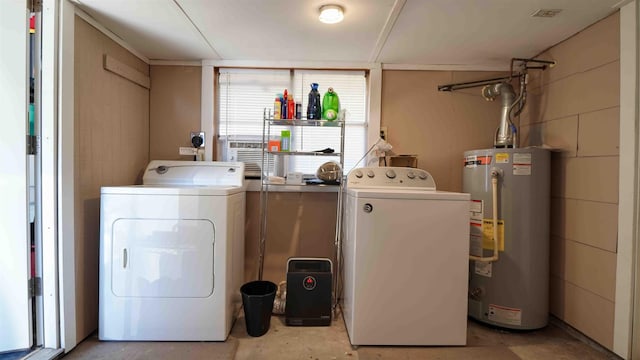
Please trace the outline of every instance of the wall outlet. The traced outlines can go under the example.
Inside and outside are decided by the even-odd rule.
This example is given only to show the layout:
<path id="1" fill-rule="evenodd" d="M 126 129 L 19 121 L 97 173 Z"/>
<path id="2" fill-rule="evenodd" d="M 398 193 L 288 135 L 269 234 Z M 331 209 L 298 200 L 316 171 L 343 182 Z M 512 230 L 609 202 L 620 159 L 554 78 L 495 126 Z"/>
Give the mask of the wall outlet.
<path id="1" fill-rule="evenodd" d="M 381 127 L 380 128 L 380 138 L 386 141 L 388 140 L 387 135 L 387 127 L 385 126 Z"/>
<path id="2" fill-rule="evenodd" d="M 191 131 L 190 134 L 190 141 L 194 147 L 198 148 L 206 146 L 205 145 L 205 132 L 199 131 Z"/>

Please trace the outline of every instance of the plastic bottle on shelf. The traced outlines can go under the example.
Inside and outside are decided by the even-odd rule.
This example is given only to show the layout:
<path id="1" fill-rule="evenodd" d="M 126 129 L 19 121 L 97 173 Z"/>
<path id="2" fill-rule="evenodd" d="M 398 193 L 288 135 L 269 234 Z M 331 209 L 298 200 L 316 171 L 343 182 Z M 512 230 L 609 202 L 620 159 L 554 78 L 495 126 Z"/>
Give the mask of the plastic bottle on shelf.
<path id="1" fill-rule="evenodd" d="M 274 103 L 274 110 L 273 119 L 275 120 L 279 120 L 281 117 L 281 106 L 280 97 L 276 97 Z"/>
<path id="2" fill-rule="evenodd" d="M 276 137 L 272 137 L 268 142 L 268 151 L 272 152 L 276 152 L 280 151 L 281 144 L 281 140 Z"/>
<path id="3" fill-rule="evenodd" d="M 290 151 L 290 131 L 288 130 L 282 130 L 281 133 L 281 140 L 280 151 Z"/>
<path id="4" fill-rule="evenodd" d="M 295 103 L 295 119 L 301 119 L 302 117 L 302 101 L 298 99 Z"/>
<path id="5" fill-rule="evenodd" d="M 338 116 L 340 109 L 339 99 L 337 94 L 332 87 L 329 87 L 327 92 L 324 95 L 322 105 L 322 118 L 330 121 L 334 121 Z"/>
<path id="6" fill-rule="evenodd" d="M 285 89 L 281 100 L 282 104 L 281 103 L 282 108 L 281 117 L 283 119 L 287 119 L 288 117 L 288 93 L 287 89 Z"/>
<path id="7" fill-rule="evenodd" d="M 288 95 L 287 104 L 287 111 L 288 111 L 287 115 L 287 119 L 295 119 L 296 105 L 291 94 Z"/>
<path id="8" fill-rule="evenodd" d="M 311 83 L 311 90 L 309 94 L 307 113 L 307 120 L 319 120 L 321 117 L 321 105 L 320 94 L 318 91 L 318 83 Z"/>

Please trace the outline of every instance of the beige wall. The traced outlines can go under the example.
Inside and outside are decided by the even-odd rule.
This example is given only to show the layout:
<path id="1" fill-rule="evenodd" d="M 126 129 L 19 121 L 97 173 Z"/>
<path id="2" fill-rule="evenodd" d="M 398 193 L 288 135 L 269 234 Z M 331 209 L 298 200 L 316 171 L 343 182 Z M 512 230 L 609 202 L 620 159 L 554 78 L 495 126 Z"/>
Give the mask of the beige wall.
<path id="1" fill-rule="evenodd" d="M 75 226 L 77 339 L 81 340 L 97 329 L 98 317 L 99 202 L 101 186 L 133 184 L 141 179 L 141 173 L 149 159 L 149 90 L 103 69 L 103 54 L 108 55 L 146 75 L 150 73 L 147 65 L 77 16 L 75 22 L 75 173 Z"/>
<path id="2" fill-rule="evenodd" d="M 429 171 L 436 181 L 436 185 L 439 190 L 462 191 L 462 164 L 463 152 L 467 150 L 491 148 L 500 116 L 500 102 L 488 102 L 481 97 L 479 88 L 475 88 L 452 92 L 438 92 L 437 85 L 493 78 L 507 75 L 504 73 L 476 72 L 426 71 L 391 71 L 387 70 L 383 72 L 382 93 L 382 110 L 381 125 L 388 128 L 388 140 L 396 154 L 414 154 L 418 156 L 418 167 Z"/>
<path id="3" fill-rule="evenodd" d="M 556 60 L 559 65 L 532 78 L 530 101 L 521 119 L 521 129 L 525 143 L 533 145 L 548 145 L 558 150 L 552 155 L 551 264 L 551 282 L 550 309 L 552 313 L 607 348 L 612 349 L 614 316 L 617 231 L 619 129 L 619 13 L 615 13 L 538 56 Z"/>
<path id="4" fill-rule="evenodd" d="M 192 157 L 179 155 L 179 146 L 192 147 L 190 136 L 190 131 L 200 131 L 201 113 L 201 67 L 195 66 L 151 66 L 150 119 L 150 160 L 191 160 Z"/>
<path id="5" fill-rule="evenodd" d="M 268 201 L 267 232 L 263 278 L 277 284 L 281 281 L 286 280 L 286 262 L 289 257 L 326 257 L 335 262 L 335 252 L 334 248 L 336 216 L 337 193 L 316 193 L 270 192 Z M 245 280 L 257 279 L 258 260 L 260 215 L 260 192 L 248 192 L 247 197 L 245 243 Z"/>

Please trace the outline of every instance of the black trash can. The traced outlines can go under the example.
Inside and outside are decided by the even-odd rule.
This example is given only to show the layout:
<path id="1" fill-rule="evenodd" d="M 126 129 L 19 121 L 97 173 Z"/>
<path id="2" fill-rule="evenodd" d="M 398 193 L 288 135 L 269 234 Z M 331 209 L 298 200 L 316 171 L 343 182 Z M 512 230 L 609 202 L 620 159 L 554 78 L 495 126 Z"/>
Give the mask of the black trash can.
<path id="1" fill-rule="evenodd" d="M 253 281 L 242 285 L 240 290 L 242 295 L 243 305 L 247 332 L 250 336 L 257 337 L 264 335 L 269 329 L 272 310 L 277 288 L 276 284 L 268 281 Z"/>

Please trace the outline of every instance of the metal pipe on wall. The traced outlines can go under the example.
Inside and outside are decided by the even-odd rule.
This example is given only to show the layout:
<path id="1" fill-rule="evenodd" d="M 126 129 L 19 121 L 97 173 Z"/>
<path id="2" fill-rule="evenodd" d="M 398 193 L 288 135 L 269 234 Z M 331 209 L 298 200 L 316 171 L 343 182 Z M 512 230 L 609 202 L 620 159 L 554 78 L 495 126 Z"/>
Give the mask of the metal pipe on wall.
<path id="1" fill-rule="evenodd" d="M 514 141 L 516 130 L 511 120 L 509 115 L 516 96 L 512 86 L 506 82 L 502 82 L 497 84 L 485 86 L 482 90 L 482 94 L 485 99 L 492 101 L 498 96 L 501 96 L 502 103 L 500 120 L 494 140 L 494 147 L 499 148 L 509 148 L 514 147 Z"/>

